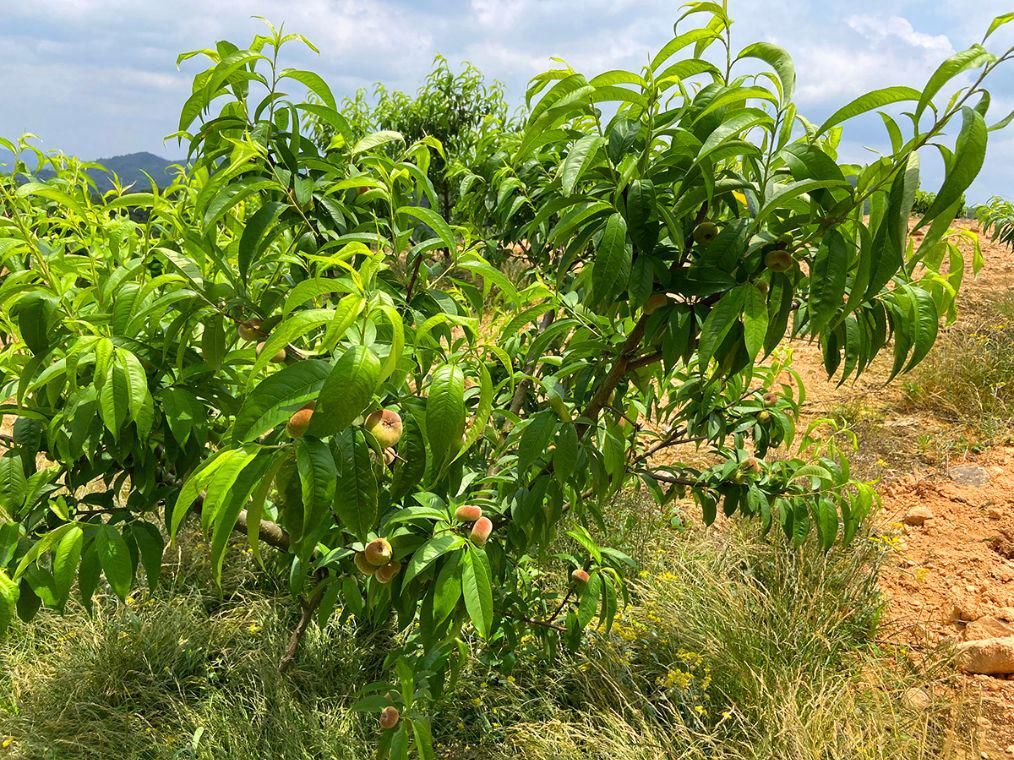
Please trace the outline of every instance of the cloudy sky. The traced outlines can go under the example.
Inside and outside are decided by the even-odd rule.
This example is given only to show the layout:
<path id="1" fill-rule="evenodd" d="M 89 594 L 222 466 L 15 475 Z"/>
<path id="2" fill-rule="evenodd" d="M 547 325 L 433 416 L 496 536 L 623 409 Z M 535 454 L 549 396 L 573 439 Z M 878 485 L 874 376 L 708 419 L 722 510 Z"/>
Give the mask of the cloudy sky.
<path id="1" fill-rule="evenodd" d="M 179 147 L 162 139 L 173 130 L 198 64 L 191 61 L 176 69 L 176 53 L 208 46 L 221 38 L 243 44 L 259 31 L 258 15 L 305 34 L 321 49 L 317 57 L 291 49 L 291 66 L 311 67 L 325 76 L 338 98 L 380 80 L 393 87 L 415 90 L 437 52 L 456 63 L 466 59 L 506 85 L 513 101 L 520 103 L 527 79 L 561 57 L 588 75 L 616 67 L 639 69 L 671 36 L 677 0 L 201 0 L 0 0 L 0 136 L 37 133 L 43 147 L 93 158 L 145 150 L 169 157 L 181 155 Z M 1006 0 L 730 0 L 738 44 L 767 39 L 788 49 L 796 61 L 799 109 L 815 122 L 863 91 L 895 84 L 921 86 L 940 60 L 980 39 L 991 18 L 1012 8 Z M 992 138 L 987 166 L 969 196 L 981 201 L 993 193 L 1014 196 L 1014 128 Z M 843 151 L 849 160 L 861 160 L 869 148 L 883 147 L 882 129 L 871 121 L 848 127 Z M 993 122 L 1014 108 L 1014 66 L 993 80 Z M 1014 31 L 1003 30 L 990 41 L 994 51 L 1014 43 Z M 939 171 L 927 156 L 923 184 L 939 183 Z"/>

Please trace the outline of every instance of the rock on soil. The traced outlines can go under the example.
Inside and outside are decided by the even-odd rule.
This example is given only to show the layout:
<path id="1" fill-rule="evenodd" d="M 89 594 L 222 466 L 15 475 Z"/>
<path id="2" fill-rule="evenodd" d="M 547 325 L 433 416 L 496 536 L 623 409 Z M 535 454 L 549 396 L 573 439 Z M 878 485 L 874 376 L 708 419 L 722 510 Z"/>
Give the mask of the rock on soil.
<path id="1" fill-rule="evenodd" d="M 949 477 L 957 483 L 967 486 L 978 487 L 986 485 L 990 478 L 989 473 L 982 467 L 974 465 L 960 465 L 949 468 L 947 472 Z"/>
<path id="2" fill-rule="evenodd" d="M 934 513 L 929 508 L 922 505 L 918 505 L 910 509 L 903 518 L 903 523 L 910 526 L 922 526 L 926 521 L 934 518 Z"/>
<path id="3" fill-rule="evenodd" d="M 1014 637 L 1014 624 L 1004 621 L 992 616 L 986 616 L 968 623 L 963 632 L 964 641 L 972 641 L 993 638 Z"/>
<path id="4" fill-rule="evenodd" d="M 1014 636 L 1002 637 L 968 641 L 958 645 L 958 666 L 963 672 L 990 675 L 1001 675 L 1014 674 Z"/>

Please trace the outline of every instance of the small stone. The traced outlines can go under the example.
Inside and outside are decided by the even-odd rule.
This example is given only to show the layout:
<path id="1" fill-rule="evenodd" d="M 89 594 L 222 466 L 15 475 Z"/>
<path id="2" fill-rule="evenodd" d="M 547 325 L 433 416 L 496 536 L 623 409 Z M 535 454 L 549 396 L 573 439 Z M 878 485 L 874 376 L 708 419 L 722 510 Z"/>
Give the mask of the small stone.
<path id="1" fill-rule="evenodd" d="M 1014 673 L 1014 636 L 998 638 L 991 638 L 965 642 L 957 645 L 958 657 L 958 666 L 963 672 L 988 675 L 1004 675 Z"/>
<path id="2" fill-rule="evenodd" d="M 926 521 L 934 518 L 934 513 L 927 507 L 920 505 L 912 508 L 906 513 L 902 520 L 904 524 L 912 526 L 922 526 Z"/>
<path id="3" fill-rule="evenodd" d="M 987 513 L 988 517 L 991 519 L 997 520 L 1002 518 L 1003 514 L 1002 510 L 997 507 L 993 506 L 988 508 Z"/>
<path id="4" fill-rule="evenodd" d="M 924 689 L 913 687 L 905 691 L 902 698 L 904 704 L 911 709 L 918 711 L 924 711 L 929 708 L 932 702 L 931 698 Z"/>
<path id="5" fill-rule="evenodd" d="M 950 478 L 956 482 L 962 485 L 977 487 L 983 486 L 989 481 L 990 477 L 989 473 L 984 468 L 973 465 L 959 465 L 948 469 L 947 473 Z"/>

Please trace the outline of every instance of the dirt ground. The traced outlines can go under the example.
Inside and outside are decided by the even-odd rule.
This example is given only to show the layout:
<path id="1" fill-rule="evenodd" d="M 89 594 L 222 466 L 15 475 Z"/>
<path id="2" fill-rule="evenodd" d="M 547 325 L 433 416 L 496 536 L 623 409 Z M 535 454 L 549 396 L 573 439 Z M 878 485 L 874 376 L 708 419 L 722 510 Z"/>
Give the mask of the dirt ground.
<path id="1" fill-rule="evenodd" d="M 881 580 L 889 601 L 885 630 L 888 640 L 917 652 L 945 643 L 984 637 L 979 619 L 1008 619 L 1014 636 L 1014 445 L 993 445 L 977 452 L 947 449 L 942 456 L 934 441 L 960 438 L 966 433 L 931 409 L 916 409 L 904 400 L 904 377 L 886 386 L 886 362 L 882 359 L 856 383 L 837 388 L 827 380 L 816 347 L 800 344 L 795 348 L 793 367 L 802 375 L 808 396 L 803 415 L 812 419 L 845 409 L 865 420 L 866 435 L 860 424 L 858 466 L 878 480 L 883 503 L 881 530 L 897 549 Z M 982 697 L 982 758 L 1014 757 L 1014 677 L 976 676 L 963 676 L 965 690 Z M 986 266 L 974 280 L 967 276 L 959 303 L 958 323 L 971 318 L 989 299 L 1014 287 L 1014 253 L 982 239 Z M 904 524 L 913 509 L 929 516 L 921 526 Z M 967 230 L 975 225 L 961 223 Z"/>

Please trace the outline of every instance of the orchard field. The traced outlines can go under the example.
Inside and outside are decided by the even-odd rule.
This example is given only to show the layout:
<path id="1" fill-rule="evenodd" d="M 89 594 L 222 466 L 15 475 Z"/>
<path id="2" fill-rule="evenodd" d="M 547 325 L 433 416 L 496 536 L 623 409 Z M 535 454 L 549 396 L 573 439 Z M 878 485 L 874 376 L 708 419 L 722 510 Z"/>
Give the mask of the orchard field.
<path id="1" fill-rule="evenodd" d="M 510 110 L 503 86 L 439 58 L 415 95 L 382 88 L 339 101 L 321 75 L 287 66 L 288 53 L 313 41 L 269 25 L 247 45 L 224 41 L 179 57 L 194 79 L 174 136 L 186 154 L 168 182 L 97 189 L 94 165 L 36 149 L 31 138 L 0 141 L 13 155 L 0 195 L 0 758 L 935 758 L 1014 757 L 1014 208 L 1000 198 L 967 210 L 964 195 L 989 159 L 989 141 L 1014 118 L 991 109 L 990 77 L 1014 55 L 994 44 L 1014 14 L 996 17 L 981 40 L 942 62 L 929 79 L 864 93 L 816 124 L 795 108 L 792 51 L 743 38 L 724 4 L 693 2 L 678 11 L 672 38 L 640 71 L 578 72 L 562 63 L 530 80 L 523 109 Z M 891 149 L 857 165 L 838 155 L 852 119 L 876 119 Z M 920 182 L 920 163 L 932 154 L 944 169 L 941 183 Z"/>

